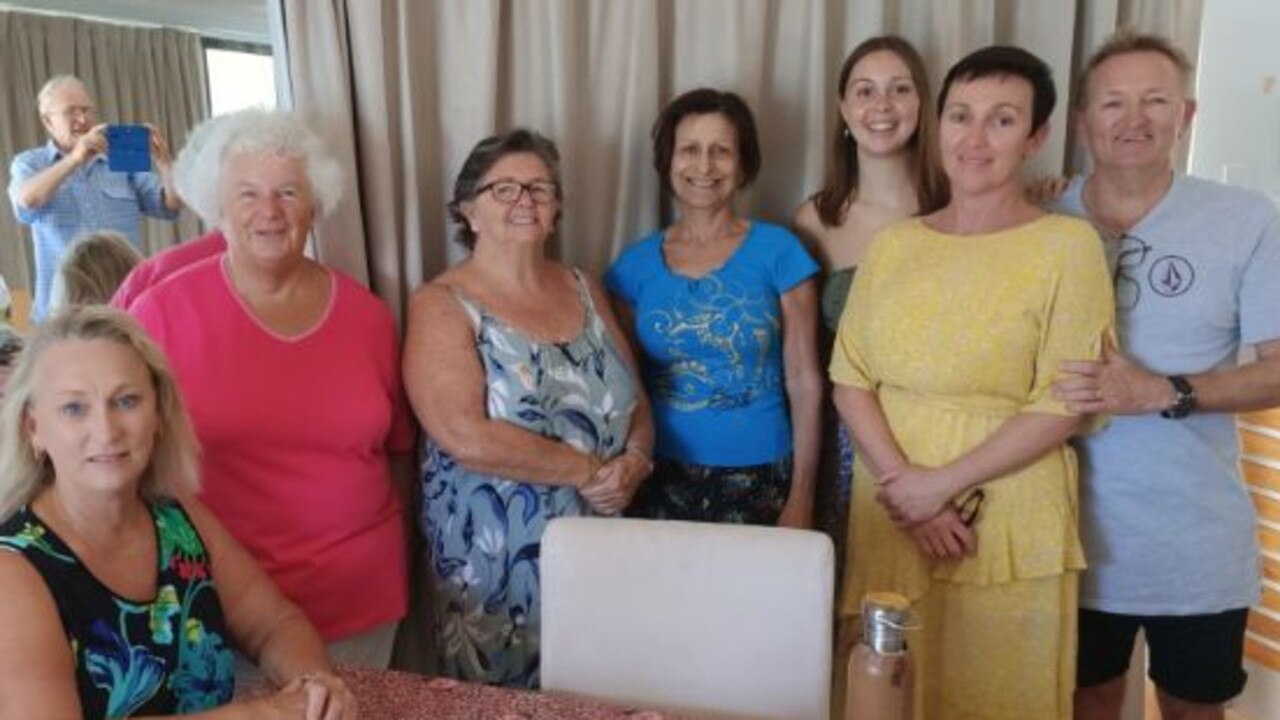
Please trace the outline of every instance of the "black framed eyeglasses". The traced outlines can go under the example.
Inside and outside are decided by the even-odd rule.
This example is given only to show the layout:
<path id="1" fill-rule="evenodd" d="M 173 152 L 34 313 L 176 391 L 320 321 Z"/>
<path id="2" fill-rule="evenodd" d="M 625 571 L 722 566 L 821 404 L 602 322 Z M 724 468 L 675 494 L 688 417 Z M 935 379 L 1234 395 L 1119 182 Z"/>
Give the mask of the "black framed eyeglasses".
<path id="1" fill-rule="evenodd" d="M 1141 294 L 1141 283 L 1136 272 L 1143 264 L 1152 249 L 1151 245 L 1138 236 L 1126 233 L 1120 236 L 1117 241 L 1119 246 L 1114 262 L 1113 281 L 1117 308 L 1126 310 L 1136 308 Z"/>
<path id="2" fill-rule="evenodd" d="M 546 180 L 537 180 L 527 183 L 504 179 L 491 182 L 478 188 L 476 192 L 476 196 L 488 191 L 497 202 L 508 205 L 513 205 L 517 203 L 523 193 L 527 192 L 534 203 L 541 205 L 546 205 L 555 202 L 559 196 L 559 187 L 556 183 Z"/>
<path id="3" fill-rule="evenodd" d="M 971 492 L 962 500 L 956 506 L 957 513 L 962 523 L 967 527 L 972 527 L 974 523 L 978 520 L 981 508 L 985 499 L 985 491 L 981 488 L 976 488 Z"/>

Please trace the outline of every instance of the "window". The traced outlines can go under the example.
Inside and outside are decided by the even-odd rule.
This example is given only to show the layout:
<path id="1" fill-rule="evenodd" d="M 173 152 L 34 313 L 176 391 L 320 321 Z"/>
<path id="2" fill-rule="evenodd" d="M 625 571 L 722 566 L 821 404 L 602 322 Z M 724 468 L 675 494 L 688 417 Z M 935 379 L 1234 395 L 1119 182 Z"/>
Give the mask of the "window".
<path id="1" fill-rule="evenodd" d="M 210 39 L 206 39 L 204 43 L 209 89 L 211 115 L 215 116 L 254 106 L 272 108 L 276 106 L 275 72 L 273 59 L 269 46 Z"/>

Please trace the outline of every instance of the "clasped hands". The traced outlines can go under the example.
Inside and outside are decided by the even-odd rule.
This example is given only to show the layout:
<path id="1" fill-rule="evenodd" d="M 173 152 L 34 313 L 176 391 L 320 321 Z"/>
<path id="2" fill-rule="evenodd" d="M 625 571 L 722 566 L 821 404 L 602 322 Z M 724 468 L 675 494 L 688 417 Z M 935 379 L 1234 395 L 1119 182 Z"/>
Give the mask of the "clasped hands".
<path id="1" fill-rule="evenodd" d="M 604 515 L 616 515 L 626 508 L 640 485 L 652 471 L 652 461 L 638 452 L 626 451 L 615 456 L 597 467 L 591 477 L 579 488 L 579 492 L 595 512 Z"/>
<path id="2" fill-rule="evenodd" d="M 934 560 L 951 560 L 974 554 L 977 549 L 977 538 L 974 532 L 961 518 L 951 501 L 956 492 L 942 469 L 903 464 L 877 476 L 875 498 L 898 528 L 910 536 L 922 554 Z"/>
<path id="3" fill-rule="evenodd" d="M 341 678 L 331 672 L 314 672 L 297 677 L 275 693 L 257 700 L 253 718 L 271 718 L 313 720 L 357 720 L 358 714 L 354 696 Z"/>

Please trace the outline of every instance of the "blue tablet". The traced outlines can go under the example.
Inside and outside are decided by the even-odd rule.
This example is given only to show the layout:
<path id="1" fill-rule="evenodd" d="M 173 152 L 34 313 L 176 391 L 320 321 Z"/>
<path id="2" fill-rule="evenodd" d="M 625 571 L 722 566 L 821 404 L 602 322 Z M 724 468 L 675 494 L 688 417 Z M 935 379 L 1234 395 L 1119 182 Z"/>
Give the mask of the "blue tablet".
<path id="1" fill-rule="evenodd" d="M 150 129 L 143 125 L 113 124 L 106 128 L 108 168 L 113 171 L 122 172 L 146 172 L 151 170 L 150 139 Z"/>

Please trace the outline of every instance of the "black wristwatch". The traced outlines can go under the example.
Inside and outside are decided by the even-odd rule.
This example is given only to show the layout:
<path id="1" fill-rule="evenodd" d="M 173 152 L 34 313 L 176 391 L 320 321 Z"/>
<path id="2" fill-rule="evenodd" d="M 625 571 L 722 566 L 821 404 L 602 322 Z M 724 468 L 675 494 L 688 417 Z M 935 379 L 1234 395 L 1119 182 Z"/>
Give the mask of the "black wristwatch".
<path id="1" fill-rule="evenodd" d="M 1184 376 L 1173 375 L 1165 377 L 1174 388 L 1174 399 L 1171 405 L 1160 412 L 1162 417 L 1170 419 L 1181 419 L 1186 417 L 1195 409 L 1197 402 L 1195 390 L 1188 380 Z"/>

